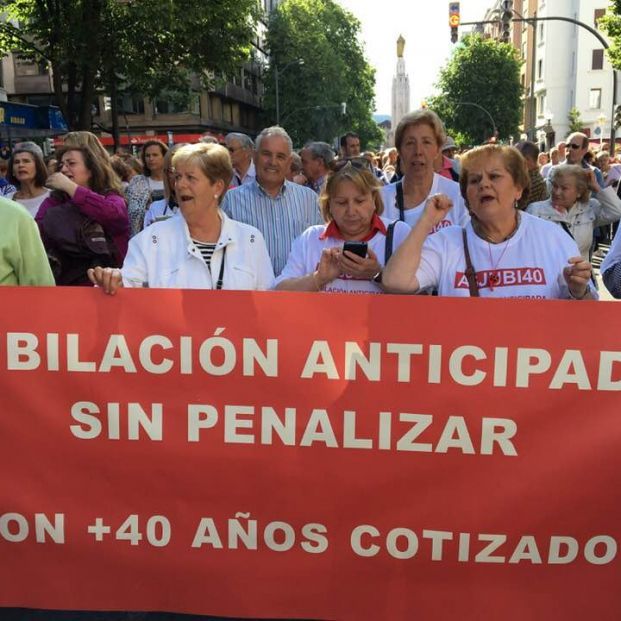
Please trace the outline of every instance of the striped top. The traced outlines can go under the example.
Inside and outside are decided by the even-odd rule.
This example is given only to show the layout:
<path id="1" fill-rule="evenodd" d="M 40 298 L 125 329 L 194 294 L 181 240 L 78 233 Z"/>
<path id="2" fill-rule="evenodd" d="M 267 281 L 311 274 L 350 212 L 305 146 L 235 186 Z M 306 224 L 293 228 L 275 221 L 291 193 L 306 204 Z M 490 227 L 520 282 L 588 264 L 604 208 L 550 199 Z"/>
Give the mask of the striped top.
<path id="1" fill-rule="evenodd" d="M 212 257 L 214 253 L 217 243 L 208 243 L 202 242 L 192 239 L 192 241 L 200 253 L 202 258 L 209 269 Z"/>
<path id="2" fill-rule="evenodd" d="M 308 227 L 323 223 L 319 208 L 317 195 L 309 188 L 287 181 L 283 185 L 278 195 L 274 198 L 265 192 L 256 180 L 227 192 L 222 205 L 223 211 L 234 220 L 254 226 L 263 234 L 276 276 L 281 273 L 286 263 L 293 241 Z"/>

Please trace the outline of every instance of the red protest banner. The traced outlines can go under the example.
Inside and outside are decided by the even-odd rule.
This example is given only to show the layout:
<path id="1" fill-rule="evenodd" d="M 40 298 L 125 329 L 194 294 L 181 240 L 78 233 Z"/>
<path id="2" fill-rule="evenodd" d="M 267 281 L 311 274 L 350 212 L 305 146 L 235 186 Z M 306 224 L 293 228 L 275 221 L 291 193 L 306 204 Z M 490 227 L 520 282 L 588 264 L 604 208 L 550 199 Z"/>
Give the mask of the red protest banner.
<path id="1" fill-rule="evenodd" d="M 0 340 L 0 559 L 0 605 L 56 609 L 172 611 L 227 616 L 333 619 L 617 619 L 621 611 L 619 541 L 621 536 L 619 392 L 621 388 L 621 338 L 615 304 L 444 299 L 412 297 L 188 291 L 124 290 L 111 299 L 94 290 L 3 289 Z"/>

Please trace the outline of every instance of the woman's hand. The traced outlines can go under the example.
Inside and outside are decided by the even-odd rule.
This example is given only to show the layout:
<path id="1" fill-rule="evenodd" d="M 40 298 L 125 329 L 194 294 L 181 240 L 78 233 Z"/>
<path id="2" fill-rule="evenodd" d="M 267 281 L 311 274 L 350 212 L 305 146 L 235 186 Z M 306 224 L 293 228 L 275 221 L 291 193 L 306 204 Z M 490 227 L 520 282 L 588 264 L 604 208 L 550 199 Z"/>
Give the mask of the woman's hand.
<path id="1" fill-rule="evenodd" d="M 587 170 L 588 182 L 588 186 L 591 191 L 598 193 L 602 191 L 602 189 L 597 180 L 595 172 L 592 168 Z"/>
<path id="2" fill-rule="evenodd" d="M 322 289 L 326 285 L 333 281 L 341 274 L 341 270 L 339 262 L 339 249 L 335 248 L 329 248 L 322 251 L 321 257 L 316 270 L 313 275 L 318 289 Z"/>
<path id="3" fill-rule="evenodd" d="M 62 173 L 56 172 L 49 176 L 45 182 L 45 186 L 53 190 L 58 190 L 64 192 L 73 198 L 78 185 Z"/>
<path id="4" fill-rule="evenodd" d="M 435 194 L 428 199 L 424 208 L 423 217 L 432 229 L 444 219 L 446 215 L 453 205 L 451 199 L 447 196 L 443 194 Z"/>
<path id="5" fill-rule="evenodd" d="M 94 285 L 103 289 L 104 293 L 111 295 L 114 295 L 119 287 L 123 287 L 121 269 L 106 267 L 108 268 L 96 267 L 87 270 L 88 277 Z"/>
<path id="6" fill-rule="evenodd" d="M 564 268 L 564 277 L 569 289 L 571 296 L 576 299 L 583 299 L 588 292 L 592 271 L 592 267 L 590 263 L 586 261 L 581 257 L 571 257 L 568 262 L 571 266 Z"/>
<path id="7" fill-rule="evenodd" d="M 339 263 L 340 271 L 348 276 L 358 279 L 365 279 L 370 280 L 380 272 L 382 268 L 374 252 L 369 248 L 367 248 L 367 257 L 363 258 L 348 251 L 339 252 Z"/>

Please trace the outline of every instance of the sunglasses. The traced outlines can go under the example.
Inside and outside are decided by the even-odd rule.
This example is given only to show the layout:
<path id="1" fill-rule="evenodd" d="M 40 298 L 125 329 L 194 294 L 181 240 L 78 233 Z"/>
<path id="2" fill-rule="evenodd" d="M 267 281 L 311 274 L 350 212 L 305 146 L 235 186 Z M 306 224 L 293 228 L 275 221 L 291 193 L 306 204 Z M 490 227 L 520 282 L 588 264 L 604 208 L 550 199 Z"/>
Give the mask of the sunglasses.
<path id="1" fill-rule="evenodd" d="M 345 158 L 338 160 L 334 160 L 331 164 L 331 169 L 333 173 L 339 172 L 349 166 L 357 170 L 362 170 L 373 171 L 370 162 L 366 158 L 358 157 L 351 157 L 349 158 Z"/>
<path id="2" fill-rule="evenodd" d="M 568 149 L 569 148 L 575 150 L 581 149 L 582 147 L 582 145 L 574 144 L 575 143 L 570 143 L 566 145 Z"/>

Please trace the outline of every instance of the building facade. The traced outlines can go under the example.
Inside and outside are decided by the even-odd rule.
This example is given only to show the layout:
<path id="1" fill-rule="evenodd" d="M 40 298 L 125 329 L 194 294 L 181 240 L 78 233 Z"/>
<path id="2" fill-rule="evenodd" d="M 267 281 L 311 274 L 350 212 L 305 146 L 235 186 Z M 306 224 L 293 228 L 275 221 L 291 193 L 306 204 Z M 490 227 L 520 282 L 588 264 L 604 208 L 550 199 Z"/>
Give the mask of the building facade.
<path id="1" fill-rule="evenodd" d="M 522 74 L 524 98 L 523 132 L 530 138 L 548 147 L 568 136 L 570 125 L 570 112 L 574 109 L 578 111 L 583 131 L 595 142 L 605 142 L 610 135 L 613 112 L 613 70 L 601 42 L 587 29 L 572 23 L 553 20 L 541 20 L 534 23 L 516 22 L 512 23 L 512 42 L 519 51 L 523 61 Z M 515 0 L 514 11 L 525 18 L 541 18 L 560 17 L 574 19 L 597 30 L 605 39 L 607 35 L 598 29 L 598 19 L 604 15 L 609 4 L 606 0 Z M 486 13 L 485 19 L 496 20 L 501 1 L 497 0 Z M 499 33 L 498 26 L 489 25 L 484 28 L 485 35 L 497 37 Z"/>

